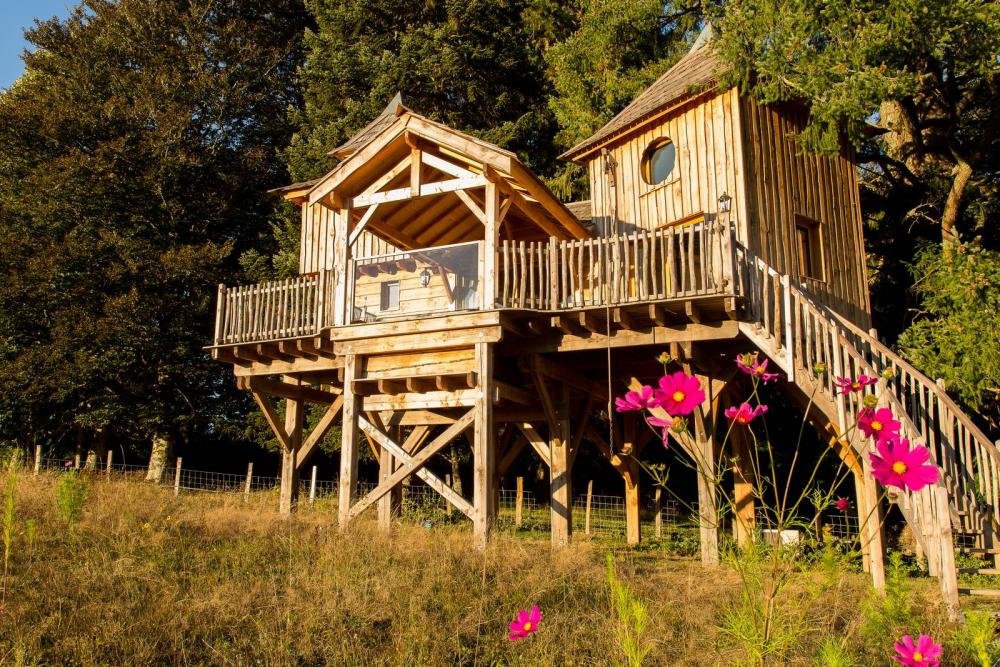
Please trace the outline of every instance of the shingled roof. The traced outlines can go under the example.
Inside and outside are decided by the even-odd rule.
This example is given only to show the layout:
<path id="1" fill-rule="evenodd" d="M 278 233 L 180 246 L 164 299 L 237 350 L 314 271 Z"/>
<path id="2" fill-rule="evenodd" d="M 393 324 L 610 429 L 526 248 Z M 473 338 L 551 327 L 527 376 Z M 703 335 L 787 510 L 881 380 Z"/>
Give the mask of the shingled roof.
<path id="1" fill-rule="evenodd" d="M 664 108 L 705 91 L 717 83 L 723 66 L 715 54 L 711 38 L 703 34 L 696 42 L 691 51 L 637 97 L 610 121 L 588 138 L 561 155 L 562 159 L 574 160 L 612 138 L 640 125 L 651 116 Z"/>
<path id="2" fill-rule="evenodd" d="M 398 91 L 383 111 L 374 119 L 346 142 L 330 151 L 327 155 L 340 159 L 345 159 L 351 155 L 392 124 L 396 117 L 404 111 L 410 110 L 405 102 L 401 93 Z"/>

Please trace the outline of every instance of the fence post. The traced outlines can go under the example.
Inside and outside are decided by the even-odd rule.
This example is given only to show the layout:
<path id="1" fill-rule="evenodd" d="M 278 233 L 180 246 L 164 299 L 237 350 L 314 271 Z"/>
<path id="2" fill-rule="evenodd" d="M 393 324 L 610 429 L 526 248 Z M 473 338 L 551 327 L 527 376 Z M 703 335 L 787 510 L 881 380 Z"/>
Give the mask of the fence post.
<path id="1" fill-rule="evenodd" d="M 585 534 L 591 534 L 591 513 L 593 490 L 593 480 L 588 481 L 586 500 L 585 519 Z"/>
<path id="2" fill-rule="evenodd" d="M 176 461 L 175 473 L 174 486 L 174 494 L 175 496 L 179 495 L 180 487 L 180 483 L 182 463 L 182 458 L 178 457 Z"/>
<path id="3" fill-rule="evenodd" d="M 41 463 L 41 457 L 42 449 L 41 445 L 36 445 L 34 453 L 34 475 L 36 476 L 40 473 Z"/>
<path id="4" fill-rule="evenodd" d="M 113 454 L 113 450 L 109 449 L 107 453 L 106 462 L 106 475 L 109 479 L 110 477 L 112 469 Z"/>
<path id="5" fill-rule="evenodd" d="M 317 476 L 317 466 L 312 466 L 310 486 L 309 501 L 310 506 L 314 503 L 316 490 Z"/>
<path id="6" fill-rule="evenodd" d="M 75 471 L 80 469 L 81 457 L 79 453 L 78 452 L 75 456 L 74 461 L 74 467 Z"/>
<path id="7" fill-rule="evenodd" d="M 253 464 L 251 461 L 248 465 L 245 485 L 244 492 L 244 502 L 248 502 L 249 498 L 251 487 L 253 468 Z"/>
<path id="8" fill-rule="evenodd" d="M 515 526 L 519 528 L 521 526 L 523 518 L 523 501 L 524 481 L 522 476 L 518 476 L 516 480 L 515 517 Z"/>
<path id="9" fill-rule="evenodd" d="M 662 487 L 656 486 L 654 494 L 655 527 L 655 536 L 658 538 L 662 537 L 662 524 L 661 503 Z"/>

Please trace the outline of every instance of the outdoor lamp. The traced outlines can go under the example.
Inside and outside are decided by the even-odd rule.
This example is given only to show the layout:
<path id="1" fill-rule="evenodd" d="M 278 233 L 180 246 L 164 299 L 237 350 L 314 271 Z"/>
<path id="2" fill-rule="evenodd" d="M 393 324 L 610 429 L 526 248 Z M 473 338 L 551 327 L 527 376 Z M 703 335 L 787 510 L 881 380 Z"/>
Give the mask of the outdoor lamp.
<path id="1" fill-rule="evenodd" d="M 425 288 L 429 286 L 430 281 L 431 277 L 431 274 L 427 268 L 424 268 L 420 275 L 421 285 Z"/>
<path id="2" fill-rule="evenodd" d="M 719 211 L 725 213 L 730 212 L 731 208 L 732 197 L 727 194 L 729 193 L 725 192 L 720 196 L 718 200 L 719 204 Z"/>

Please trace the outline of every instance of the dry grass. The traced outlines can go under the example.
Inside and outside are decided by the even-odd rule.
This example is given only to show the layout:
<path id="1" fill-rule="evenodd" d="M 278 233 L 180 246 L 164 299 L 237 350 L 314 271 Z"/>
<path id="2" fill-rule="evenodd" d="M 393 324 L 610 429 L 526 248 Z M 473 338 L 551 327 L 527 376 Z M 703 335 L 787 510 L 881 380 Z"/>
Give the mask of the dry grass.
<path id="1" fill-rule="evenodd" d="M 290 521 L 278 517 L 275 496 L 262 493 L 245 506 L 239 497 L 209 494 L 174 497 L 166 489 L 128 481 L 95 481 L 82 523 L 68 530 L 55 510 L 54 477 L 20 477 L 17 488 L 19 528 L 5 605 L 0 612 L 0 664 L 183 665 L 596 665 L 615 664 L 619 657 L 604 571 L 604 547 L 583 542 L 564 552 L 552 554 L 546 542 L 502 536 L 483 554 L 471 548 L 468 528 L 400 526 L 385 536 L 364 521 L 343 537 L 337 533 L 332 507 L 306 508 Z M 729 568 L 707 571 L 694 562 L 651 551 L 621 552 L 619 571 L 650 608 L 651 665 L 727 665 L 739 662 L 739 654 L 721 644 L 717 627 L 720 610 L 735 598 L 738 583 Z M 857 633 L 866 583 L 864 575 L 845 573 L 822 595 L 795 650 L 794 664 L 807 664 L 824 635 Z M 517 610 L 538 603 L 544 611 L 543 630 L 526 642 L 508 642 L 505 628 Z M 812 574 L 805 574 L 789 596 L 792 605 L 810 589 Z M 24 528 L 27 518 L 37 522 L 36 542 L 29 547 Z M 884 653 L 861 664 L 886 664 Z"/>

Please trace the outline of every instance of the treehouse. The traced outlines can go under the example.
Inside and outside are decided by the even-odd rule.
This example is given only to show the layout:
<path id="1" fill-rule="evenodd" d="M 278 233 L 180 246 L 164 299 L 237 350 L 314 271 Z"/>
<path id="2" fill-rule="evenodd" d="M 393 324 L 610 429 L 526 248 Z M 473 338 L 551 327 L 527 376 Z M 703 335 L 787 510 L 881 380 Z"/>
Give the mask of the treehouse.
<path id="1" fill-rule="evenodd" d="M 276 191 L 302 209 L 300 275 L 293 279 L 219 289 L 212 356 L 232 366 L 239 386 L 251 392 L 282 445 L 281 510 L 291 511 L 298 495 L 298 472 L 334 423 L 342 425 L 339 519 L 343 526 L 374 505 L 381 525 L 388 526 L 399 507 L 402 481 L 415 475 L 471 520 L 476 541 L 483 544 L 495 523 L 500 480 L 512 463 L 530 447 L 550 471 L 552 541 L 558 546 L 570 540 L 573 460 L 582 447 L 596 447 L 624 481 L 629 542 L 639 542 L 639 469 L 635 459 L 654 435 L 628 415 L 617 415 L 606 433 L 587 419 L 632 385 L 653 382 L 661 370 L 653 357 L 667 349 L 686 372 L 699 376 L 709 396 L 687 432 L 671 436 L 699 464 L 698 498 L 702 559 L 717 563 L 720 527 L 715 465 L 725 429 L 720 411 L 734 400 L 734 356 L 757 348 L 785 373 L 783 387 L 853 472 L 858 516 L 878 516 L 884 509 L 870 474 L 866 443 L 846 437 L 860 403 L 836 391 L 834 377 L 894 372 L 879 400 L 894 410 L 908 436 L 927 444 L 943 473 L 940 483 L 895 499 L 950 604 L 958 605 L 954 547 L 996 557 L 1000 480 L 997 449 L 943 390 L 877 341 L 870 319 L 855 157 L 848 146 L 838 156 L 805 156 L 795 142 L 809 111 L 797 104 L 763 106 L 719 83 L 720 64 L 709 40 L 699 39 L 692 51 L 600 130 L 562 156 L 589 168 L 590 201 L 562 204 L 514 154 L 419 115 L 398 96 L 362 131 L 329 154 L 339 162 L 324 177 Z M 426 466 L 438 452 L 464 434 L 472 450 L 473 493 L 462 496 Z M 754 500 L 747 471 L 740 468 L 748 443 L 732 439 L 734 516 L 724 519 L 740 542 L 754 535 Z M 881 533 L 876 522 L 865 521 L 866 566 L 878 585 L 884 582 Z M 358 497 L 358 453 L 370 446 L 380 469 L 377 487 Z M 305 402 L 326 405 L 324 416 L 309 434 L 302 429 Z M 286 400 L 283 418 L 274 406 Z"/>

